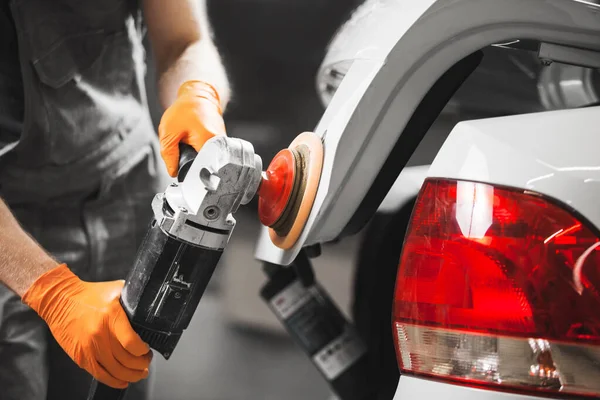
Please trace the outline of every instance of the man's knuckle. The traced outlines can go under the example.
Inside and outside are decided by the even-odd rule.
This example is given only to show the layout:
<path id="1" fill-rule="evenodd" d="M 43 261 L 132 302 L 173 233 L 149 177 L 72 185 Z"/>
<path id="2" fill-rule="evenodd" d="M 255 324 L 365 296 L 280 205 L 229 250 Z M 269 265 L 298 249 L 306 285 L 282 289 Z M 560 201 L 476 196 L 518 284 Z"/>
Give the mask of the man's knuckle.
<path id="1" fill-rule="evenodd" d="M 102 337 L 104 332 L 103 325 L 100 321 L 99 323 L 92 324 L 89 329 L 90 334 L 88 338 L 92 341 L 94 341 L 101 338 Z"/>

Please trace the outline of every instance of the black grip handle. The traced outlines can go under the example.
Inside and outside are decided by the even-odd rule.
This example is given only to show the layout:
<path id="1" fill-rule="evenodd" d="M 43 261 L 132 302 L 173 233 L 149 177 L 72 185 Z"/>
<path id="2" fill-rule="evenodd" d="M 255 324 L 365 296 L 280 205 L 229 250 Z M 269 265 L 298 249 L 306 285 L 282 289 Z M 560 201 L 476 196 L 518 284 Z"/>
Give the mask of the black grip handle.
<path id="1" fill-rule="evenodd" d="M 98 381 L 93 378 L 88 394 L 87 400 L 123 400 L 127 389 L 115 389 Z M 210 254 L 216 253 L 218 255 L 210 258 L 198 256 L 194 253 L 193 260 L 199 260 L 200 263 L 207 263 L 207 270 L 202 277 L 204 280 L 199 282 L 198 286 L 201 290 L 195 295 L 194 307 L 189 307 L 187 318 L 182 318 L 186 321 L 186 326 L 208 282 L 220 257 L 220 252 L 207 251 Z M 150 268 L 150 271 L 144 271 L 148 277 L 156 265 L 145 258 L 155 254 L 157 248 L 161 246 L 161 240 L 152 240 L 156 234 L 156 232 L 161 231 L 157 228 L 151 230 L 142 247 L 139 249 L 138 260 L 141 260 L 140 265 Z M 179 143 L 179 149 L 180 153 L 179 160 L 178 181 L 182 182 L 197 155 L 197 153 L 193 147 L 184 143 Z M 173 335 L 175 339 L 171 341 L 174 348 L 180 335 Z M 188 261 L 183 264 L 195 266 L 195 263 Z M 122 291 L 128 290 L 129 279 Z M 171 254 L 163 248 L 159 253 Z M 195 248 L 190 248 L 188 253 L 192 253 Z M 150 247 L 153 251 L 149 251 L 146 247 Z M 134 274 L 142 271 L 132 271 Z M 166 236 L 162 239 L 169 239 Z M 192 270 L 199 270 L 197 267 Z M 176 242 L 175 246 L 180 246 Z"/>
<path id="2" fill-rule="evenodd" d="M 126 393 L 127 389 L 121 389 L 113 388 L 100 382 L 93 378 L 88 394 L 87 400 L 123 400 Z"/>
<path id="3" fill-rule="evenodd" d="M 183 143 L 179 143 L 179 149 L 180 153 L 179 160 L 178 180 L 179 182 L 183 181 L 197 154 L 194 148 L 190 145 Z"/>

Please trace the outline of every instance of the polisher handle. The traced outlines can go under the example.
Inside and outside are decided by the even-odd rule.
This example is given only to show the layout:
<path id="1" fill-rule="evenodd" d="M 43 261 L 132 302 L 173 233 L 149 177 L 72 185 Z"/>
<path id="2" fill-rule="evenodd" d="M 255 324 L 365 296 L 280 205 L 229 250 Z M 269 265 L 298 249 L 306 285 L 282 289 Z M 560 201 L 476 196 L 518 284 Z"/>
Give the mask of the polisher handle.
<path id="1" fill-rule="evenodd" d="M 126 389 L 116 389 L 98 382 L 96 379 L 93 379 L 88 394 L 87 400 L 122 400 L 126 392 Z M 180 143 L 179 146 L 180 155 L 179 160 L 179 166 L 178 179 L 181 183 L 187 173 L 197 154 L 197 153 L 193 147 L 184 143 Z"/>
<path id="2" fill-rule="evenodd" d="M 196 157 L 197 153 L 193 147 L 187 144 L 183 143 L 179 143 L 179 152 L 180 150 L 179 162 L 178 181 L 181 182 L 184 178 Z"/>

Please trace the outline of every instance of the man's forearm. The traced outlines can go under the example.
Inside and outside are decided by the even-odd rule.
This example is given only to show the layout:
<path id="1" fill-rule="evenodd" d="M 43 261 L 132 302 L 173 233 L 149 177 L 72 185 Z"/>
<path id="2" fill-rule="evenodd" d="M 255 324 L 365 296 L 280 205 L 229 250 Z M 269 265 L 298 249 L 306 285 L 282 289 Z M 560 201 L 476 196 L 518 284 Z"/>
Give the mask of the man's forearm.
<path id="1" fill-rule="evenodd" d="M 162 0 L 143 0 L 143 7 L 155 63 L 157 70 L 158 87 L 161 105 L 166 110 L 177 98 L 177 92 L 182 83 L 192 80 L 198 80 L 207 82 L 217 90 L 223 111 L 230 97 L 230 90 L 225 70 L 223 66 L 217 49 L 212 40 L 206 9 L 206 0 L 171 0 L 167 2 Z"/>
<path id="2" fill-rule="evenodd" d="M 45 272 L 59 265 L 40 245 L 23 230 L 5 203 L 0 198 L 0 281 L 20 296 L 22 296 L 36 279 Z"/>
<path id="3" fill-rule="evenodd" d="M 169 107 L 176 98 L 178 88 L 186 81 L 193 80 L 199 80 L 204 81 L 214 86 L 218 93 L 221 103 L 222 109 L 225 109 L 230 97 L 230 89 L 226 73 L 221 61 L 220 56 L 216 47 L 208 37 L 206 37 L 196 42 L 189 44 L 180 52 L 174 56 L 162 66 L 162 71 L 159 70 L 158 86 L 161 103 L 164 108 Z"/>

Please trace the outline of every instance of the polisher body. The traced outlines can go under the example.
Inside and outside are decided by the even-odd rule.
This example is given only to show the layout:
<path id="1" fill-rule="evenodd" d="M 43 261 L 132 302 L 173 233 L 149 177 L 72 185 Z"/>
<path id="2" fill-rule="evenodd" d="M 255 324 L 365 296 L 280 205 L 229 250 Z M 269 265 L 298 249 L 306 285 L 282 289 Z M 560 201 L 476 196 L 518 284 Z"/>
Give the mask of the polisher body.
<path id="1" fill-rule="evenodd" d="M 239 139 L 224 137 L 215 137 L 207 142 L 198 154 L 190 147 L 182 147 L 178 183 L 173 183 L 162 193 L 157 194 L 152 203 L 154 215 L 145 238 L 140 247 L 121 294 L 121 303 L 134 329 L 146 343 L 166 359 L 170 358 L 184 331 L 188 326 L 226 246 L 236 223 L 233 215 L 240 205 L 247 204 L 255 195 L 261 180 L 262 162 L 250 143 Z M 112 388 L 93 380 L 87 400 L 120 400 L 125 394 L 125 390 Z"/>

